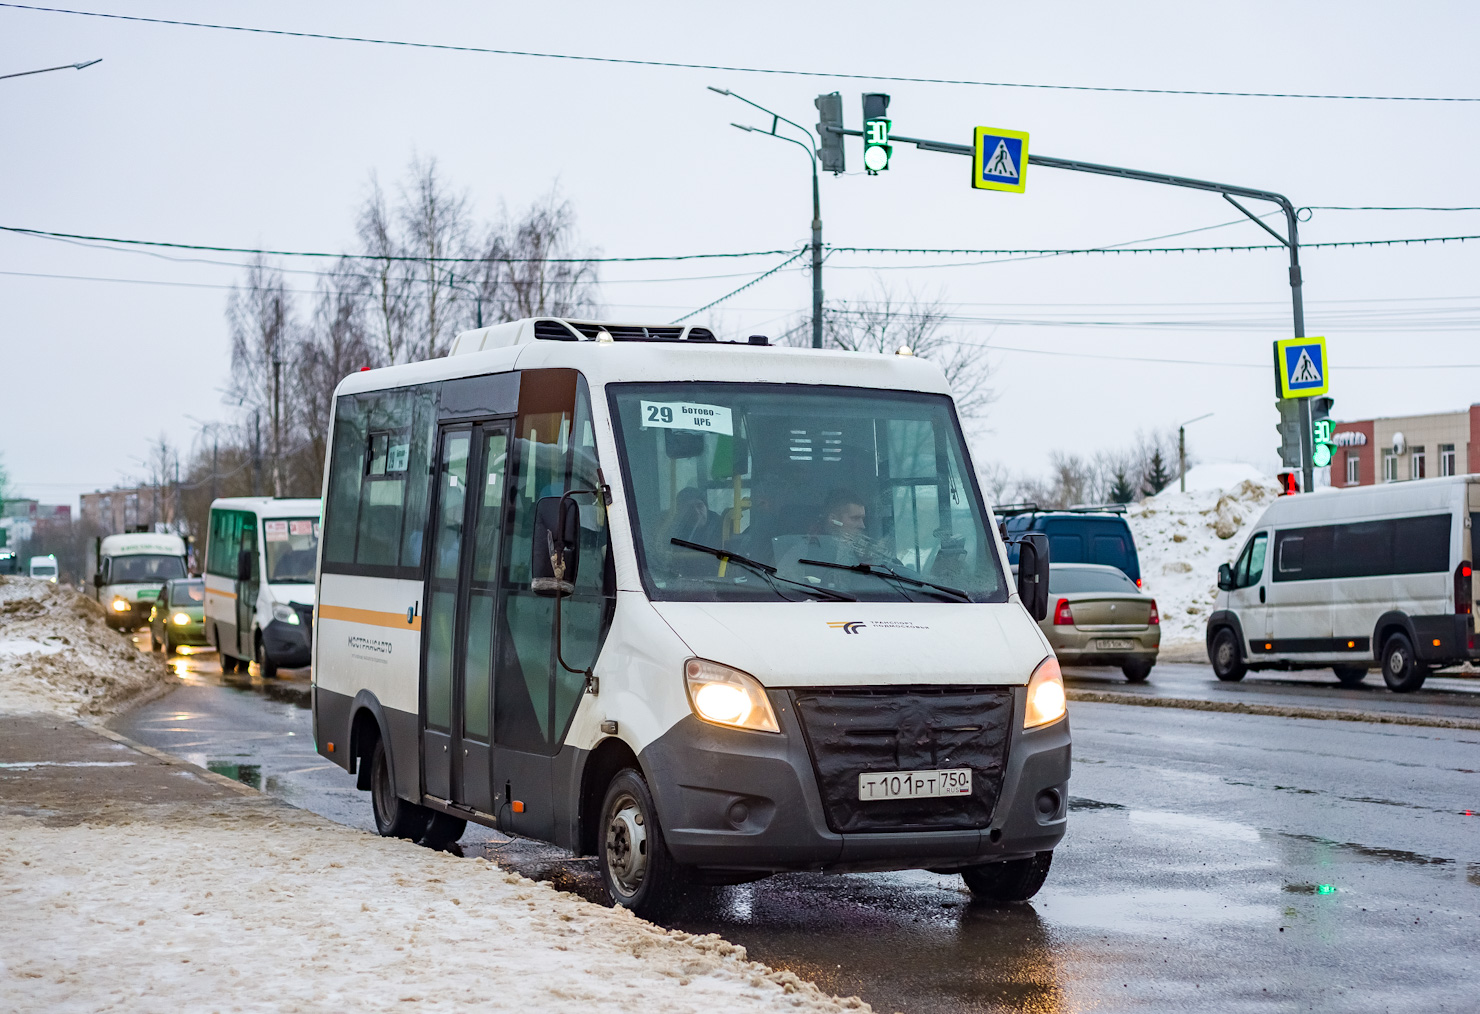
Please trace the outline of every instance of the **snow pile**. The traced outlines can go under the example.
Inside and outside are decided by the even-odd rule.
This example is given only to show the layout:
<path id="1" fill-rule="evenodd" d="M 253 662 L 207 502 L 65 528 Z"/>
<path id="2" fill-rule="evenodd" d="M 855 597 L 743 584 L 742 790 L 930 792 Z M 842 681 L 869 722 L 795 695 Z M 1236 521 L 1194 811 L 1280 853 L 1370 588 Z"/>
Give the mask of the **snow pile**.
<path id="1" fill-rule="evenodd" d="M 1278 484 L 1246 465 L 1210 465 L 1189 470 L 1185 495 L 1174 486 L 1129 508 L 1127 516 L 1140 560 L 1144 590 L 1156 599 L 1161 618 L 1163 655 L 1169 660 L 1185 656 L 1188 660 L 1205 658 L 1205 622 L 1217 595 L 1217 570 L 1221 563 L 1231 563 L 1254 523 L 1279 492 Z"/>
<path id="2" fill-rule="evenodd" d="M 0 1009 L 62 1011 L 267 1010 L 630 1012 L 831 1012 L 872 1010 L 862 1000 L 833 998 L 795 975 L 747 960 L 745 950 L 716 936 L 667 931 L 620 910 L 602 908 L 479 859 L 469 860 L 331 825 L 319 817 L 278 804 L 245 801 L 163 808 L 134 823 L 52 826 L 26 817 L 0 817 L 0 891 L 8 914 L 0 923 Z"/>
<path id="3" fill-rule="evenodd" d="M 162 660 L 139 652 L 125 636 L 107 628 L 103 606 L 66 586 L 22 577 L 0 577 L 0 712 L 56 712 L 71 716 L 103 716 L 170 684 L 173 679 Z"/>

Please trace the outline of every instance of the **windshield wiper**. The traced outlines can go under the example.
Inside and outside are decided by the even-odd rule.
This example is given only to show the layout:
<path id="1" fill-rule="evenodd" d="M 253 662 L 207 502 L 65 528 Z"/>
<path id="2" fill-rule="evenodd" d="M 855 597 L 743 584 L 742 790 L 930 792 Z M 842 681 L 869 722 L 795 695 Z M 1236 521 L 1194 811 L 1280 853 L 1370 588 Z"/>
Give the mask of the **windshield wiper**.
<path id="1" fill-rule="evenodd" d="M 811 594 L 837 601 L 857 601 L 856 597 L 846 593 L 816 586 L 780 576 L 774 567 L 729 551 L 681 539 L 675 537 L 670 539 L 671 544 L 707 553 L 722 560 L 730 560 L 749 568 L 762 576 L 781 597 L 785 598 L 775 586 L 775 582 L 780 581 L 799 588 Z"/>
<path id="2" fill-rule="evenodd" d="M 903 575 L 892 568 L 884 566 L 864 563 L 849 565 L 816 560 L 802 559 L 798 563 L 873 575 L 944 594 L 962 602 L 972 601 L 968 593 L 959 589 Z"/>

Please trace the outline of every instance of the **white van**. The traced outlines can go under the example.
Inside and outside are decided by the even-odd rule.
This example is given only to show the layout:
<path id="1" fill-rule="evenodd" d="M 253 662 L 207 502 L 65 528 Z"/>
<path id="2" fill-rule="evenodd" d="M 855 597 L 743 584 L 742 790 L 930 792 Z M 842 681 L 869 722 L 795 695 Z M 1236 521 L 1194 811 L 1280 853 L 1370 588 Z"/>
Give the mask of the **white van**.
<path id="1" fill-rule="evenodd" d="M 1400 693 L 1419 689 L 1430 671 L 1480 657 L 1475 644 L 1472 531 L 1480 512 L 1480 476 L 1472 474 L 1278 498 L 1264 513 L 1233 563 L 1220 566 L 1218 602 L 1207 624 L 1207 648 L 1215 672 L 1221 680 L 1238 681 L 1248 670 L 1332 668 L 1342 683 L 1359 684 L 1371 668 L 1380 667 L 1388 687 Z"/>
<path id="2" fill-rule="evenodd" d="M 33 578 L 48 581 L 56 584 L 58 580 L 58 563 L 55 556 L 50 554 L 43 556 L 32 556 L 29 563 L 29 576 Z"/>
<path id="3" fill-rule="evenodd" d="M 1058 662 L 1010 578 L 1004 548 L 980 493 L 946 381 L 938 367 L 912 357 L 770 347 L 764 338 L 720 343 L 709 330 L 548 320 L 523 320 L 459 335 L 448 358 L 353 374 L 338 386 L 328 455 L 316 622 L 313 709 L 317 750 L 360 776 L 381 833 L 441 845 L 459 838 L 468 819 L 596 857 L 614 903 L 653 912 L 684 882 L 737 883 L 788 870 L 959 869 L 974 892 L 994 900 L 1029 898 L 1041 885 L 1066 823 L 1070 738 Z M 1046 609 L 1047 549 L 1034 539 L 1021 567 L 1032 610 Z"/>
<path id="4" fill-rule="evenodd" d="M 132 630 L 146 622 L 157 598 L 168 580 L 187 577 L 186 548 L 184 540 L 176 535 L 147 533 L 130 533 L 103 537 L 95 543 L 92 578 L 94 595 L 106 611 L 108 624 L 116 629 Z"/>
<path id="5" fill-rule="evenodd" d="M 251 661 L 256 660 L 263 678 L 275 678 L 279 668 L 298 668 L 310 663 L 316 564 L 320 531 L 321 501 L 316 498 L 237 497 L 216 499 L 211 505 L 205 568 L 205 626 L 207 638 L 217 647 L 223 672 L 246 672 Z"/>

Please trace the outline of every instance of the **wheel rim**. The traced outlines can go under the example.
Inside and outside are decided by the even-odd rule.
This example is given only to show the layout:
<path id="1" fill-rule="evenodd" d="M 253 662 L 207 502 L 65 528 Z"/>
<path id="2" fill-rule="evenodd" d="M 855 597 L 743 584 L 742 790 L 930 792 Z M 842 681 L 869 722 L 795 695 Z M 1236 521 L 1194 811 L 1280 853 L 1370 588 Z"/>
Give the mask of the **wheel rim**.
<path id="1" fill-rule="evenodd" d="M 1220 671 L 1225 672 L 1231 671 L 1233 658 L 1233 649 L 1230 638 L 1224 636 L 1219 638 L 1217 646 L 1216 659 L 1217 665 Z"/>
<path id="2" fill-rule="evenodd" d="M 390 823 L 391 802 L 392 796 L 387 766 L 384 761 L 382 752 L 377 751 L 372 776 L 372 799 L 376 815 L 380 824 L 384 826 Z"/>
<path id="3" fill-rule="evenodd" d="M 1389 658 L 1389 670 L 1396 676 L 1402 677 L 1405 674 L 1407 666 L 1406 652 L 1399 646 L 1391 652 Z"/>
<path id="4" fill-rule="evenodd" d="M 648 856 L 645 818 L 638 800 L 629 793 L 623 793 L 614 800 L 607 813 L 605 851 L 607 868 L 614 888 L 625 898 L 630 898 L 640 890 L 646 873 Z"/>

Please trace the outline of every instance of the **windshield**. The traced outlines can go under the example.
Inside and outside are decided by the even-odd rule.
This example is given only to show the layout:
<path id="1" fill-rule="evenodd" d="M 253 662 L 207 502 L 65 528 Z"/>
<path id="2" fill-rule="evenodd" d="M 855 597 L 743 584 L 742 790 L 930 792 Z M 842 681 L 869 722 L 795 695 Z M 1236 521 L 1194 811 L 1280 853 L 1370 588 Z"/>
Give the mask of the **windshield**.
<path id="1" fill-rule="evenodd" d="M 180 607 L 186 607 L 203 605 L 204 599 L 204 581 L 199 579 L 172 582 L 170 589 L 170 596 L 171 604 Z"/>
<path id="2" fill-rule="evenodd" d="M 1004 601 L 1007 587 L 984 522 L 985 513 L 967 468 L 962 439 L 947 396 L 863 389 L 728 383 L 613 384 L 610 390 L 646 587 L 652 599 L 703 601 L 806 599 L 808 587 L 873 601 Z M 774 576 L 675 543 L 673 539 L 729 550 L 774 570 Z"/>
<path id="3" fill-rule="evenodd" d="M 267 566 L 268 583 L 314 583 L 320 527 L 319 520 L 312 518 L 295 519 L 264 519 L 262 523 Z"/>
<path id="4" fill-rule="evenodd" d="M 1058 568 L 1050 565 L 1049 594 L 1088 592 L 1115 592 L 1140 593 L 1134 582 L 1119 571 L 1111 569 L 1099 570 L 1094 569 Z"/>
<path id="5" fill-rule="evenodd" d="M 183 557 L 164 555 L 130 555 L 111 558 L 108 581 L 113 584 L 140 582 L 162 583 L 167 580 L 187 576 Z"/>
<path id="6" fill-rule="evenodd" d="M 46 564 L 32 564 L 31 569 L 33 576 L 52 576 L 56 574 L 57 569 L 55 564 L 48 563 Z"/>

